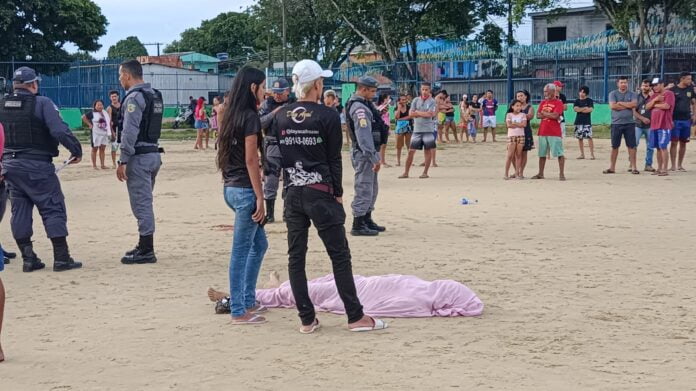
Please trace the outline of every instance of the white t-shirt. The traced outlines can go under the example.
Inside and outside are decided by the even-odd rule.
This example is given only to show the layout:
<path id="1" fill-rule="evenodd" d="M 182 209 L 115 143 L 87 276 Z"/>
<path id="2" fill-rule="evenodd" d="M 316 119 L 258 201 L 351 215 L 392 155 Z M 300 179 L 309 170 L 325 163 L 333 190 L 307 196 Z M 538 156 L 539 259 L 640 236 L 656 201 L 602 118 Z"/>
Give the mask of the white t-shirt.
<path id="1" fill-rule="evenodd" d="M 93 111 L 86 114 L 86 118 L 92 122 L 92 131 L 93 135 L 98 136 L 111 136 L 111 119 L 109 114 L 104 110 L 100 112 Z"/>

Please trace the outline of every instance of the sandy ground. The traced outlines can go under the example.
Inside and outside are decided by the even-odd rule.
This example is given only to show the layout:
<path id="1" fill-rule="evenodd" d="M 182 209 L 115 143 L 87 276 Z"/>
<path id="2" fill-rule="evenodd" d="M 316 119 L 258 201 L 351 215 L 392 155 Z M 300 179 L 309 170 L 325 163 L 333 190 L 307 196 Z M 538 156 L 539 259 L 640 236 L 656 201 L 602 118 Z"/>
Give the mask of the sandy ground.
<path id="1" fill-rule="evenodd" d="M 376 238 L 349 238 L 356 275 L 413 274 L 426 279 L 457 279 L 475 290 L 487 306 L 481 318 L 395 319 L 385 332 L 355 335 L 346 331 L 343 316 L 320 315 L 324 327 L 317 335 L 299 335 L 295 310 L 272 310 L 267 325 L 251 327 L 231 326 L 227 316 L 215 315 L 205 293 L 209 286 L 225 289 L 232 233 L 223 226 L 232 224 L 233 215 L 223 202 L 221 182 L 213 164 L 214 151 L 194 152 L 190 143 L 169 143 L 156 190 L 158 264 L 143 266 L 122 266 L 119 257 L 137 241 L 135 220 L 130 213 L 125 186 L 116 181 L 114 172 L 93 171 L 88 161 L 61 174 L 68 207 L 71 249 L 75 257 L 85 262 L 84 270 L 59 274 L 47 270 L 24 275 L 17 260 L 2 273 L 8 296 L 3 341 L 8 361 L 0 365 L 0 390 L 294 390 L 298 389 L 377 390 L 493 389 L 498 390 L 687 390 L 696 385 L 695 280 L 693 230 L 695 226 L 696 154 L 693 143 L 686 164 L 693 171 L 664 178 L 625 173 L 626 151 L 620 155 L 619 175 L 602 175 L 609 152 L 607 140 L 598 140 L 598 161 L 577 161 L 575 141 L 569 139 L 568 183 L 557 182 L 557 162 L 550 162 L 545 181 L 502 181 L 505 143 L 447 146 L 438 151 L 441 167 L 433 170 L 431 179 L 398 180 L 399 168 L 384 169 L 376 219 L 389 227 L 388 232 Z M 287 278 L 285 226 L 278 222 L 268 226 L 270 248 L 263 265 L 261 281 L 274 269 Z M 313 278 L 330 272 L 330 263 L 315 232 L 311 234 L 307 273 Z M 37 214 L 35 222 L 35 249 L 50 267 L 52 255 Z M 14 251 L 7 217 L 0 230 L 4 243 Z M 345 160 L 347 201 L 352 200 L 352 169 Z M 463 206 L 458 203 L 462 196 L 480 200 L 477 205 Z M 538 162 L 533 154 L 527 176 L 534 175 Z M 394 164 L 393 145 L 388 160 Z"/>

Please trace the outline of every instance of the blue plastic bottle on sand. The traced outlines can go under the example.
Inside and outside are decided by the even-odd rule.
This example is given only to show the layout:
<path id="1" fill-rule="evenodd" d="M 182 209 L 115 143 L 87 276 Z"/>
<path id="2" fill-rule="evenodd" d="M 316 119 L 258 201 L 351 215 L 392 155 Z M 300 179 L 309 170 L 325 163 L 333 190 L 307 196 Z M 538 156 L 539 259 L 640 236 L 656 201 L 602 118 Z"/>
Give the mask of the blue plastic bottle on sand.
<path id="1" fill-rule="evenodd" d="M 466 198 L 462 198 L 460 202 L 462 206 L 463 205 L 467 205 L 476 204 L 478 203 L 478 200 L 471 200 Z"/>

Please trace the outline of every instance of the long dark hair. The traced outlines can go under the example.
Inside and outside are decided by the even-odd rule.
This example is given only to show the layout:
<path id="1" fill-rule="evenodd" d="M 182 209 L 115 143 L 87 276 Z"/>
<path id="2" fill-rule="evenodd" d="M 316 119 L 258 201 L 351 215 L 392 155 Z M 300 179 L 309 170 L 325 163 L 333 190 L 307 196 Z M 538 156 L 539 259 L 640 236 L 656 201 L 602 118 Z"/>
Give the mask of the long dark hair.
<path id="1" fill-rule="evenodd" d="M 262 86 L 266 79 L 265 75 L 261 70 L 251 67 L 246 66 L 241 69 L 233 80 L 229 92 L 229 102 L 224 111 L 222 121 L 220 125 L 219 144 L 217 159 L 217 163 L 218 169 L 223 169 L 229 163 L 232 145 L 239 135 L 243 135 L 246 125 L 245 120 L 250 112 L 257 113 L 257 100 L 255 92 L 251 90 L 251 85 L 256 83 L 257 89 Z M 263 137 L 259 134 L 259 138 Z"/>
<path id="2" fill-rule="evenodd" d="M 511 113 L 513 112 L 512 107 L 514 101 L 522 102 L 517 100 L 516 98 L 517 94 L 522 93 L 526 98 L 526 105 L 531 105 L 531 96 L 529 92 L 525 89 L 521 90 L 519 90 L 515 92 L 515 97 L 508 107 L 508 109 L 507 113 Z"/>

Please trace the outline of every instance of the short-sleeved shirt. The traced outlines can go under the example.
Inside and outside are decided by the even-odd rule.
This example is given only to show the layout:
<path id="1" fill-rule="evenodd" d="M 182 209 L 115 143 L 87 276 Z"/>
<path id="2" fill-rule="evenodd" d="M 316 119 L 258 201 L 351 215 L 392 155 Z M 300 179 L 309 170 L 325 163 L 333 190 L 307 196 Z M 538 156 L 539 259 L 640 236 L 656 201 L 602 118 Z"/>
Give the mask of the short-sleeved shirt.
<path id="1" fill-rule="evenodd" d="M 645 96 L 640 92 L 637 96 L 637 105 L 636 110 L 640 115 L 649 119 L 651 118 L 651 110 L 646 109 L 646 106 L 650 99 L 650 96 Z M 649 124 L 644 124 L 643 122 L 636 118 L 636 127 L 643 129 L 647 129 L 652 126 Z"/>
<path id="2" fill-rule="evenodd" d="M 671 90 L 675 95 L 674 116 L 674 120 L 690 120 L 692 114 L 691 111 L 691 106 L 692 102 L 696 101 L 696 95 L 694 92 L 694 88 L 691 86 L 685 88 L 681 88 L 675 85 Z"/>
<path id="3" fill-rule="evenodd" d="M 611 110 L 611 122 L 613 125 L 628 124 L 634 124 L 633 113 L 631 109 L 625 109 L 623 110 Z M 636 101 L 636 94 L 629 90 L 623 93 L 618 90 L 610 91 L 608 98 L 610 103 L 625 102 L 629 102 Z"/>
<path id="4" fill-rule="evenodd" d="M 591 125 L 591 113 L 583 113 L 577 112 L 574 124 L 577 125 Z M 585 108 L 594 106 L 594 103 L 592 99 L 588 97 L 589 98 L 575 100 L 574 107 Z"/>
<path id="5" fill-rule="evenodd" d="M 242 132 L 236 132 L 231 141 L 229 159 L 226 165 L 222 169 L 222 173 L 225 187 L 234 187 L 251 188 L 252 185 L 246 164 L 246 156 L 245 139 L 250 136 L 257 135 L 260 142 L 261 126 L 259 115 L 255 112 L 250 110 L 244 114 L 244 124 L 242 128 Z"/>
<path id="6" fill-rule="evenodd" d="M 675 94 L 669 90 L 664 91 L 664 103 L 670 105 L 670 108 L 666 110 L 653 107 L 651 115 L 651 130 L 669 130 L 673 129 L 674 125 L 673 119 L 675 106 Z M 649 99 L 650 102 L 659 95 L 655 95 Z"/>
<path id="7" fill-rule="evenodd" d="M 431 97 L 425 100 L 421 97 L 416 97 L 412 102 L 411 106 L 411 110 L 416 111 L 432 112 L 436 112 L 436 104 L 435 100 Z M 414 118 L 414 133 L 432 133 L 436 125 L 435 118 L 419 118 Z"/>
<path id="8" fill-rule="evenodd" d="M 498 103 L 496 99 L 488 100 L 489 99 L 484 99 L 482 103 L 483 111 L 483 116 L 494 116 L 498 106 Z"/>
<path id="9" fill-rule="evenodd" d="M 526 114 L 521 112 L 517 114 L 511 113 L 506 113 L 506 121 L 512 122 L 515 126 L 508 126 L 508 137 L 520 136 L 524 136 L 525 132 L 525 127 L 521 124 L 526 122 Z"/>
<path id="10" fill-rule="evenodd" d="M 85 116 L 92 124 L 92 130 L 93 134 L 98 135 L 110 135 L 112 130 L 111 120 L 111 116 L 104 110 L 100 111 L 102 112 L 91 111 L 85 114 Z"/>
<path id="11" fill-rule="evenodd" d="M 560 118 L 556 120 L 546 118 L 541 120 L 541 121 L 538 133 L 539 136 L 550 136 L 561 137 L 562 135 L 560 123 Z M 556 113 L 562 115 L 564 111 L 563 107 L 564 105 L 562 101 L 558 99 L 553 99 L 551 100 L 543 100 L 540 104 L 538 109 L 539 113 L 543 111 Z"/>

